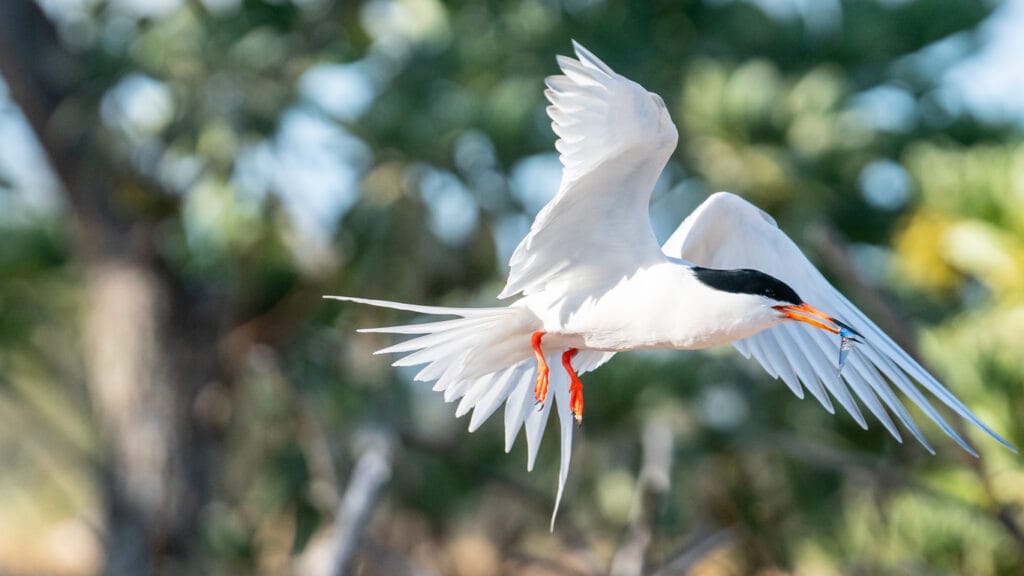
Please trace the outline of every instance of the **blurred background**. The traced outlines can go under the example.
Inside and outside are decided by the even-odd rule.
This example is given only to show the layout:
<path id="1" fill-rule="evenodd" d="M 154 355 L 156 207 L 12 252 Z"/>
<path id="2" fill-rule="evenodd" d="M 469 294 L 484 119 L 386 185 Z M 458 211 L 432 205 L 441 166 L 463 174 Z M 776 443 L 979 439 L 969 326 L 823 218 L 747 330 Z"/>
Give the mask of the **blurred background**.
<path id="1" fill-rule="evenodd" d="M 661 240 L 710 192 L 731 189 L 770 211 L 826 274 L 1002 435 L 1024 446 L 1024 3 L 971 0 L 530 0 L 442 2 L 438 0 L 3 0 L 0 10 L 0 571 L 4 574 L 506 574 L 1024 574 L 1024 467 L 1019 457 L 969 430 L 982 458 L 973 460 L 930 424 L 924 427 L 938 454 L 890 438 L 876 421 L 865 432 L 843 411 L 831 417 L 810 396 L 801 400 L 730 348 L 701 353 L 626 353 L 587 377 L 587 419 L 577 435 L 567 493 L 553 534 L 547 531 L 557 477 L 558 443 L 551 431 L 530 474 L 522 439 L 506 456 L 500 417 L 471 435 L 439 396 L 370 353 L 390 341 L 355 328 L 407 322 L 410 316 L 320 299 L 330 293 L 442 305 L 494 305 L 511 251 L 558 184 L 560 169 L 544 107 L 542 81 L 575 37 L 618 71 L 663 96 L 680 131 L 680 144 L 654 194 L 651 213 Z"/>

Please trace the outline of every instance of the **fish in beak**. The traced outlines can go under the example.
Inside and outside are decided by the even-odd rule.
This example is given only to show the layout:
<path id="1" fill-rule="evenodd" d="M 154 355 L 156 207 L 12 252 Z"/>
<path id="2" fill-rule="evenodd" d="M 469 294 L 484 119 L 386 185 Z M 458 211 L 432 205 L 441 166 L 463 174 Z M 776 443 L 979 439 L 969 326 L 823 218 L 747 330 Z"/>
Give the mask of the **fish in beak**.
<path id="1" fill-rule="evenodd" d="M 839 371 L 841 372 L 846 362 L 849 352 L 855 343 L 864 344 L 863 336 L 847 324 L 833 317 L 826 314 L 806 303 L 802 303 L 798 305 L 781 305 L 772 307 L 787 318 L 802 322 L 840 336 L 839 365 Z"/>

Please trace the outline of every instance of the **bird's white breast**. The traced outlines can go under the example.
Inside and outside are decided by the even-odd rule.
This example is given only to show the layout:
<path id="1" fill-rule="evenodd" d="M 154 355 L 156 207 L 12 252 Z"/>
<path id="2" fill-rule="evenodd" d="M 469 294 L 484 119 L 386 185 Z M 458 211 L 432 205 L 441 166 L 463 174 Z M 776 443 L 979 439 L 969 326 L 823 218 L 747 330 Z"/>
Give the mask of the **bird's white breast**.
<path id="1" fill-rule="evenodd" d="M 584 292 L 574 292 L 572 286 L 565 286 L 563 290 L 550 290 L 529 296 L 520 302 L 540 318 L 547 334 L 544 341 L 550 345 L 612 351 L 658 348 L 695 349 L 706 348 L 746 337 L 778 323 L 777 315 L 757 296 L 724 292 L 712 289 L 698 281 L 689 267 L 673 262 L 667 261 L 640 269 L 634 274 L 606 287 L 590 288 Z"/>

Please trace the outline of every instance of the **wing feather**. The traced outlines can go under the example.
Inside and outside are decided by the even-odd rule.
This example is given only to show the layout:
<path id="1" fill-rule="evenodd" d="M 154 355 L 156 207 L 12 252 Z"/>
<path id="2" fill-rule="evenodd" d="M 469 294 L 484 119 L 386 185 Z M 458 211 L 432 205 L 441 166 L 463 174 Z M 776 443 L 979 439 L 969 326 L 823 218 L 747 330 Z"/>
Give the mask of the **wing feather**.
<path id="1" fill-rule="evenodd" d="M 836 365 L 838 348 L 834 338 L 822 331 L 793 323 L 785 323 L 735 343 L 735 347 L 746 356 L 752 356 L 773 376 L 780 376 L 799 397 L 798 387 L 788 381 L 795 376 L 832 413 L 831 404 L 822 389 L 822 385 L 864 428 L 866 423 L 850 390 L 896 439 L 901 440 L 899 430 L 888 411 L 930 452 L 934 451 L 892 388 L 899 390 L 945 433 L 973 456 L 978 454 L 937 410 L 922 392 L 921 387 L 966 420 L 1011 450 L 1017 450 L 981 420 L 827 281 L 770 216 L 736 195 L 722 192 L 712 195 L 685 220 L 662 248 L 667 255 L 712 268 L 752 268 L 767 273 L 787 283 L 807 302 L 855 327 L 866 341 L 854 349 L 841 376 Z"/>
<path id="2" fill-rule="evenodd" d="M 799 351 L 802 345 L 797 343 L 800 335 L 796 326 L 784 325 L 777 327 L 779 348 L 783 351 L 790 363 L 798 373 L 803 384 L 819 402 L 829 414 L 835 414 L 835 409 L 813 367 L 809 362 L 803 361 Z"/>
<path id="3" fill-rule="evenodd" d="M 859 367 L 860 355 L 846 364 L 848 372 L 842 375 L 843 380 L 846 384 L 857 396 L 868 409 L 882 424 L 885 429 L 898 441 L 902 443 L 902 436 L 896 427 L 888 413 L 882 405 L 872 387 L 868 376 Z"/>
<path id="4" fill-rule="evenodd" d="M 799 335 L 803 345 L 800 349 L 810 361 L 820 380 L 826 389 L 853 418 L 861 428 L 867 429 L 867 423 L 857 404 L 853 399 L 848 388 L 839 375 L 836 367 L 832 365 L 829 356 L 829 347 L 827 342 L 822 343 L 823 331 L 821 335 L 801 329 L 797 326 Z M 773 334 L 766 331 L 754 337 L 774 338 Z M 831 346 L 831 350 L 836 350 L 837 346 Z"/>
<path id="5" fill-rule="evenodd" d="M 650 225 L 648 207 L 651 191 L 675 146 L 678 134 L 662 102 L 640 85 L 620 75 L 574 41 L 575 59 L 563 56 L 556 58 L 562 74 L 547 78 L 545 95 L 552 104 L 547 108 L 563 168 L 558 194 L 537 214 L 530 231 L 512 254 L 507 284 L 498 298 L 506 298 L 521 292 L 527 296 L 557 282 L 581 294 L 615 281 L 663 257 Z"/>
<path id="6" fill-rule="evenodd" d="M 784 382 L 797 397 L 802 399 L 804 395 L 803 387 L 800 384 L 800 380 L 796 373 L 795 368 L 783 349 L 775 339 L 765 339 L 762 343 L 766 357 L 773 359 L 773 365 L 782 378 Z"/>

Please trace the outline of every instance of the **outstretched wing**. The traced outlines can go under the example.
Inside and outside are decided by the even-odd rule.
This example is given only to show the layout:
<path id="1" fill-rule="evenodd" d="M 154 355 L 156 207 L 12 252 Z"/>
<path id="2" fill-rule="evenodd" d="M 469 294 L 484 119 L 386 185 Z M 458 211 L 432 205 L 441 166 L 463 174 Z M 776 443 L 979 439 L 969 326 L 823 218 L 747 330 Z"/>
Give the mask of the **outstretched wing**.
<path id="1" fill-rule="evenodd" d="M 948 435 L 971 454 L 978 455 L 931 404 L 919 388 L 923 388 L 958 414 L 1010 449 L 1016 450 L 991 429 L 827 281 L 769 215 L 736 195 L 721 192 L 711 196 L 684 221 L 662 248 L 668 256 L 681 258 L 701 266 L 726 269 L 747 268 L 759 270 L 786 282 L 807 302 L 849 324 L 863 335 L 865 343 L 854 348 L 841 375 L 837 373 L 838 346 L 834 336 L 795 322 L 788 322 L 734 343 L 735 347 L 748 358 L 752 355 L 774 378 L 781 378 L 798 397 L 803 397 L 802 383 L 830 413 L 834 413 L 828 392 L 866 429 L 866 422 L 849 389 L 898 441 L 902 439 L 886 408 L 930 451 L 934 452 L 894 392 L 893 386 L 918 406 Z"/>
<path id="2" fill-rule="evenodd" d="M 573 43 L 577 59 L 559 56 L 557 61 L 564 74 L 546 78 L 546 95 L 551 103 L 548 109 L 564 169 L 559 191 L 537 216 L 530 231 L 511 256 L 509 280 L 498 298 L 505 298 L 521 292 L 528 295 L 561 280 L 570 280 L 575 288 L 600 285 L 632 273 L 640 266 L 663 259 L 649 221 L 648 206 L 651 192 L 677 141 L 677 133 L 661 98 L 615 72 L 579 44 Z"/>

